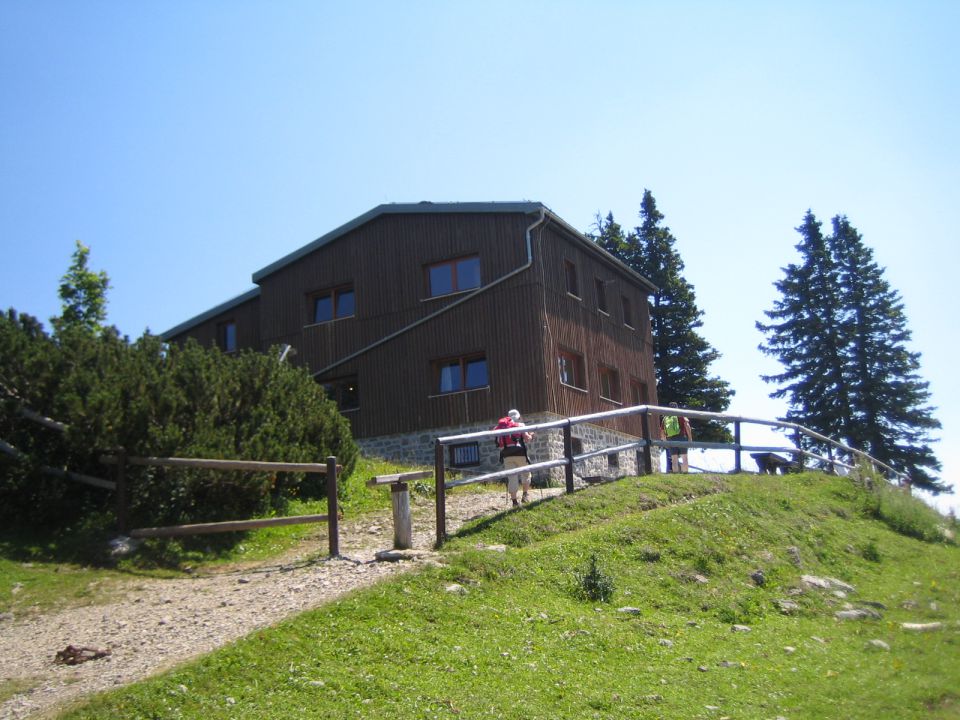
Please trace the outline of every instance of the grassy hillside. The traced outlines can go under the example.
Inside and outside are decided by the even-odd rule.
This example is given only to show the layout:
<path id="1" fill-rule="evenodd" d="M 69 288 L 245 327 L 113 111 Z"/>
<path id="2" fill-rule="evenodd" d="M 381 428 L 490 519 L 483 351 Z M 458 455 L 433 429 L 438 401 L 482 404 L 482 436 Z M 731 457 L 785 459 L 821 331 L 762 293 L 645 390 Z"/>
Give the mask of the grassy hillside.
<path id="1" fill-rule="evenodd" d="M 960 549 L 939 539 L 935 517 L 893 496 L 877 496 L 842 479 L 808 474 L 783 477 L 729 476 L 659 476 L 622 480 L 506 513 L 463 530 L 442 549 L 447 566 L 403 576 L 251 636 L 181 669 L 98 698 L 64 716 L 71 718 L 678 718 L 960 718 Z M 941 625 L 925 632 L 904 629 L 904 623 Z"/>

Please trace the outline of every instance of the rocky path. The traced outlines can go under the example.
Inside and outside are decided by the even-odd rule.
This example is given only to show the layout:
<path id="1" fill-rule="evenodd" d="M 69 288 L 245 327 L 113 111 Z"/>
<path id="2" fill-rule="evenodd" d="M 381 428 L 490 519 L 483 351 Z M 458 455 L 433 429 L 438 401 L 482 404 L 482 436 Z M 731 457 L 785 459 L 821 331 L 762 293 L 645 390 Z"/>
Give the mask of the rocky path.
<path id="1" fill-rule="evenodd" d="M 25 690 L 0 705 L 0 720 L 12 720 L 40 716 L 74 699 L 134 682 L 221 646 L 254 631 L 394 574 L 417 568 L 418 562 L 377 562 L 376 552 L 390 548 L 394 537 L 389 510 L 358 520 L 341 522 L 341 559 L 325 559 L 327 541 L 325 533 L 285 557 L 260 565 L 249 565 L 183 579 L 132 579 L 117 601 L 104 605 L 73 608 L 47 615 L 0 621 L 0 655 L 3 659 L 0 683 L 17 683 Z M 448 496 L 447 529 L 451 533 L 468 520 L 506 510 L 504 493 L 459 493 Z M 434 501 L 412 499 L 415 550 L 430 550 L 435 538 Z M 55 663 L 56 654 L 71 645 L 111 651 L 108 656 L 73 666 Z M 535 491 L 537 499 L 543 494 L 558 494 L 558 489 Z"/>

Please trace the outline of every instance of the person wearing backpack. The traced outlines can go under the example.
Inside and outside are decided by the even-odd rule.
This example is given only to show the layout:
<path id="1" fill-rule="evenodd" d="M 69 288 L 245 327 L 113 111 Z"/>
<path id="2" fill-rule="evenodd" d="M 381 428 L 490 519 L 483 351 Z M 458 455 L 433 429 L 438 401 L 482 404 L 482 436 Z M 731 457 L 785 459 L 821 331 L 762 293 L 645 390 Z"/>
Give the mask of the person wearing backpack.
<path id="1" fill-rule="evenodd" d="M 500 449 L 500 459 L 505 468 L 512 469 L 529 465 L 529 461 L 526 443 L 533 438 L 534 434 L 524 431 L 500 435 L 495 438 L 497 445 Z M 508 477 L 508 490 L 513 506 L 528 502 L 531 483 L 531 472 L 522 472 L 513 474 Z M 524 426 L 519 411 L 511 409 L 508 414 L 499 420 L 494 429 L 519 428 Z M 522 485 L 522 492 L 521 499 L 518 503 L 517 493 Z"/>
<path id="2" fill-rule="evenodd" d="M 687 417 L 675 415 L 661 416 L 660 422 L 661 438 L 665 440 L 679 441 L 686 440 L 692 442 L 692 429 Z M 689 468 L 686 448 L 667 447 L 667 472 L 688 472 Z M 678 408 L 677 402 L 670 402 L 670 408 Z"/>

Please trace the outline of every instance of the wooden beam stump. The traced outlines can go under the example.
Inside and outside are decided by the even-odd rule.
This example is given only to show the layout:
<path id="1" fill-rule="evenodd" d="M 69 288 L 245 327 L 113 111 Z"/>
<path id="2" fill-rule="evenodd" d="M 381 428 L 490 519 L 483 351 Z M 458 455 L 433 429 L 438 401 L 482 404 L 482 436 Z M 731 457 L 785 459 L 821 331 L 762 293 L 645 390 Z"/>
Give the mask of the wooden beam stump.
<path id="1" fill-rule="evenodd" d="M 413 544 L 413 538 L 409 488 L 407 484 L 402 482 L 391 484 L 391 496 L 394 525 L 394 550 L 411 549 Z"/>

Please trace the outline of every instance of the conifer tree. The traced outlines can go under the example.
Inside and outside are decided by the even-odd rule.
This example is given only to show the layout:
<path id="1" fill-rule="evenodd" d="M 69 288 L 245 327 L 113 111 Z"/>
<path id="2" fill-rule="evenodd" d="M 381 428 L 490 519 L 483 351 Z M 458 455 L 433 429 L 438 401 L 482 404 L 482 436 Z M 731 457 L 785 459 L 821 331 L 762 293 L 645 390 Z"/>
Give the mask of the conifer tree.
<path id="1" fill-rule="evenodd" d="M 929 432 L 941 428 L 929 404 L 929 384 L 919 377 L 920 355 L 909 351 L 906 346 L 911 339 L 901 297 L 886 281 L 883 269 L 874 260 L 872 250 L 863 244 L 862 237 L 844 215 L 833 218 L 832 248 L 838 264 L 838 280 L 844 294 L 845 326 L 843 336 L 849 344 L 849 364 L 846 373 L 850 406 L 850 443 L 886 463 L 907 473 L 917 486 L 936 492 L 949 489 L 930 473 L 941 468 L 930 446 Z"/>
<path id="2" fill-rule="evenodd" d="M 697 332 L 703 325 L 703 312 L 697 306 L 693 286 L 683 277 L 684 263 L 674 246 L 676 241 L 668 227 L 661 225 L 664 217 L 658 210 L 652 192 L 645 190 L 640 211 L 641 225 L 626 234 L 609 213 L 605 220 L 598 217 L 595 241 L 635 271 L 650 280 L 659 289 L 651 297 L 651 318 L 654 361 L 659 402 L 664 405 L 674 402 L 683 407 L 719 412 L 727 410 L 734 392 L 727 382 L 716 376 L 709 376 L 709 365 L 721 355 Z M 725 441 L 730 439 L 729 429 L 722 423 L 694 422 L 695 439 L 711 441 Z"/>
<path id="3" fill-rule="evenodd" d="M 766 382 L 781 385 L 770 397 L 788 400 L 788 410 L 784 420 L 801 424 L 823 435 L 850 437 L 847 409 L 849 405 L 843 376 L 843 366 L 840 313 L 835 263 L 821 229 L 821 224 L 809 210 L 801 226 L 796 229 L 803 239 L 795 246 L 801 256 L 801 264 L 791 264 L 784 268 L 784 277 L 774 284 L 782 296 L 774 302 L 774 310 L 764 312 L 773 322 L 768 324 L 756 323 L 757 328 L 768 335 L 767 344 L 759 346 L 762 352 L 778 358 L 785 368 L 781 374 L 761 377 Z"/>
<path id="4" fill-rule="evenodd" d="M 760 351 L 777 358 L 785 368 L 782 373 L 763 377 L 764 381 L 781 386 L 770 395 L 788 400 L 787 420 L 798 423 L 827 436 L 836 438 L 911 476 L 914 483 L 935 493 L 948 489 L 925 470 L 940 468 L 928 445 L 928 432 L 940 426 L 925 403 L 929 400 L 928 384 L 919 379 L 919 355 L 905 350 L 910 337 L 900 297 L 889 285 L 859 234 L 842 215 L 832 219 L 832 234 L 824 236 L 819 222 L 809 209 L 798 231 L 802 239 L 796 246 L 802 261 L 783 268 L 784 278 L 774 283 L 781 295 L 767 315 L 771 322 L 755 324 L 767 337 Z"/>

